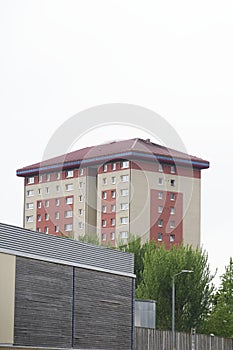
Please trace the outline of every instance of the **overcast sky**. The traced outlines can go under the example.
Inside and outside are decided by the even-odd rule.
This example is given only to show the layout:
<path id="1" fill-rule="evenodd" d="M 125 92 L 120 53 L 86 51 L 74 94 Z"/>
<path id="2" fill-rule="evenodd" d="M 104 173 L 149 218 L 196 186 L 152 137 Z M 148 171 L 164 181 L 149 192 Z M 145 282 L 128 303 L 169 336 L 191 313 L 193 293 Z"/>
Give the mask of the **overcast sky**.
<path id="1" fill-rule="evenodd" d="M 41 160 L 45 149 L 54 132 L 72 116 L 81 111 L 94 106 L 113 102 L 136 104 L 154 111 L 164 118 L 176 130 L 189 153 L 210 161 L 210 169 L 202 171 L 202 213 L 201 238 L 203 247 L 208 251 L 212 271 L 218 267 L 220 275 L 228 263 L 233 249 L 232 208 L 233 136 L 233 20 L 233 1 L 176 0 L 138 1 L 88 0 L 82 1 L 38 0 L 0 0 L 0 87 L 1 143 L 0 220 L 5 223 L 23 226 L 23 180 L 15 175 L 16 169 Z M 76 148 L 116 139 L 148 136 L 139 128 L 113 126 L 96 128 L 77 141 Z"/>

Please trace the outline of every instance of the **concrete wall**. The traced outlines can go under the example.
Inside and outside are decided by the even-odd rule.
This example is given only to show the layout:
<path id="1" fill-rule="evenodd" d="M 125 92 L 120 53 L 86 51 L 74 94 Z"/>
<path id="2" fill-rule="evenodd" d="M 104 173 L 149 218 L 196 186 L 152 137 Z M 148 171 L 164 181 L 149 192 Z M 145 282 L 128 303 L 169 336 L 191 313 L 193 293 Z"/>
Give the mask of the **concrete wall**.
<path id="1" fill-rule="evenodd" d="M 5 344 L 13 344 L 14 340 L 14 311 L 15 289 L 15 271 L 16 261 L 15 256 L 6 254 L 0 253 L 0 343 Z"/>

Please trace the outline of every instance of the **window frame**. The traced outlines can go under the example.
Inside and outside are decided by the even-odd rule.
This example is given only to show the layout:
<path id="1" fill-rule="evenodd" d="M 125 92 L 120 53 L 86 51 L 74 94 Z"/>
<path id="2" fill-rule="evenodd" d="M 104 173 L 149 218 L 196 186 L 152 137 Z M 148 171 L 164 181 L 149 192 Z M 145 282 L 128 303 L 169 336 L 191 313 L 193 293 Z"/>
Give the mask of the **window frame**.
<path id="1" fill-rule="evenodd" d="M 158 219 L 158 227 L 163 227 L 163 219 Z"/>
<path id="2" fill-rule="evenodd" d="M 73 178 L 74 176 L 74 170 L 67 170 L 65 174 L 66 176 L 66 178 Z"/>
<path id="3" fill-rule="evenodd" d="M 73 204 L 73 197 L 68 197 L 70 196 L 66 197 L 66 204 L 69 205 Z"/>
<path id="4" fill-rule="evenodd" d="M 27 177 L 27 184 L 34 184 L 35 182 L 35 177 L 33 176 L 34 177 L 30 176 L 32 177 Z"/>
<path id="5" fill-rule="evenodd" d="M 127 197 L 129 194 L 129 189 L 127 188 L 123 189 L 122 190 L 121 188 L 120 193 L 122 197 Z M 124 192 L 124 191 L 126 191 L 125 195 Z"/>
<path id="6" fill-rule="evenodd" d="M 129 217 L 127 216 L 125 217 L 120 217 L 120 224 L 124 225 L 128 225 L 129 223 Z M 124 220 L 125 219 L 128 221 L 124 222 Z"/>
<path id="7" fill-rule="evenodd" d="M 129 168 L 129 161 L 127 160 L 121 161 L 121 162 L 120 166 L 121 164 L 121 169 L 125 169 Z"/>
<path id="8" fill-rule="evenodd" d="M 68 193 L 69 192 L 73 190 L 73 183 L 68 183 L 70 184 L 65 184 L 65 189 Z"/>

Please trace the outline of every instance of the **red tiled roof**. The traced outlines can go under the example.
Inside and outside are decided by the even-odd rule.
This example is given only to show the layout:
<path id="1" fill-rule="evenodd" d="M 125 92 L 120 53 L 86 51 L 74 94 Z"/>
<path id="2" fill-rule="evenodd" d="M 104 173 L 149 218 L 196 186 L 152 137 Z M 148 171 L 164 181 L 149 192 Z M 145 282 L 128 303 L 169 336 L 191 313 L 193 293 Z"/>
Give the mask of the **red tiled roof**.
<path id="1" fill-rule="evenodd" d="M 71 166 L 70 162 L 84 162 L 93 160 L 93 163 L 100 164 L 115 158 L 124 158 L 124 154 L 129 152 L 135 155 L 137 154 L 139 158 L 147 155 L 156 156 L 161 161 L 168 162 L 172 162 L 172 159 L 176 160 L 192 162 L 193 166 L 196 166 L 202 169 L 209 167 L 209 163 L 203 159 L 188 155 L 188 154 L 153 143 L 148 140 L 145 140 L 138 138 L 120 141 L 114 141 L 109 143 L 85 148 L 43 161 L 17 170 L 17 176 L 27 176 L 28 173 L 34 172 L 38 172 L 43 169 L 46 171 L 46 167 L 49 167 L 57 165 L 64 168 Z"/>

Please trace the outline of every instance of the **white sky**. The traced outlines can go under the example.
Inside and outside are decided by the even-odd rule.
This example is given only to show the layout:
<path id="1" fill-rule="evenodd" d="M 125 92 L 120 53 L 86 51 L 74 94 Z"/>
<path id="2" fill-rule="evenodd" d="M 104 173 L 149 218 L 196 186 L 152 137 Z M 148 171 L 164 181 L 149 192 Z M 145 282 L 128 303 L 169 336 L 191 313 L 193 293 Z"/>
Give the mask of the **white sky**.
<path id="1" fill-rule="evenodd" d="M 15 175 L 16 169 L 41 160 L 48 141 L 59 126 L 76 113 L 92 106 L 115 102 L 136 104 L 151 109 L 166 119 L 179 134 L 190 154 L 209 160 L 211 168 L 202 172 L 202 245 L 208 251 L 212 272 L 217 266 L 221 275 L 232 254 L 233 241 L 232 222 L 232 187 L 231 174 L 233 170 L 232 156 L 233 152 L 233 45 L 233 1 L 176 0 L 140 1 L 87 0 L 83 1 L 39 0 L 1 0 L 0 5 L 0 85 L 1 144 L 0 221 L 21 226 L 23 221 L 23 181 Z M 86 146 L 114 139 L 146 136 L 140 129 L 111 127 L 99 129 L 86 135 L 76 146 Z"/>

